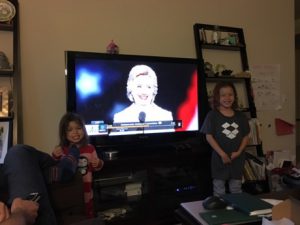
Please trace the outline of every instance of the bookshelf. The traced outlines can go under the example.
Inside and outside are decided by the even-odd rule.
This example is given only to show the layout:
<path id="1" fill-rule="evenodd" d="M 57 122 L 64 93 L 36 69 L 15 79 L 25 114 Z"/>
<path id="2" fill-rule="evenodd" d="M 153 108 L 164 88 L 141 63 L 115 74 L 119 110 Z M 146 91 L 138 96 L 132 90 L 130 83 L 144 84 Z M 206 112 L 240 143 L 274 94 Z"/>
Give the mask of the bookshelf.
<path id="1" fill-rule="evenodd" d="M 248 155 L 244 171 L 244 182 L 246 189 L 250 189 L 246 186 L 249 185 L 256 190 L 264 192 L 268 190 L 267 185 L 267 179 L 264 171 L 265 169 L 264 156 L 262 148 L 262 141 L 260 137 L 260 124 L 257 118 L 256 109 L 253 96 L 251 80 L 251 75 L 249 69 L 246 45 L 243 29 L 241 28 L 209 24 L 204 24 L 196 23 L 194 26 L 194 34 L 197 58 L 204 67 L 204 72 L 206 76 L 206 89 L 209 102 L 210 104 L 213 89 L 218 82 L 223 81 L 228 81 L 233 83 L 237 91 L 238 97 L 238 110 L 244 112 L 249 120 L 249 124 L 251 131 L 249 144 L 246 150 Z M 262 186 L 256 189 L 255 186 Z"/>
<path id="2" fill-rule="evenodd" d="M 3 62 L 1 62 L 0 69 L 0 100 L 1 104 L 0 111 L 0 117 L 1 121 L 9 121 L 12 125 L 12 144 L 21 143 L 22 141 L 22 130 L 21 126 L 22 122 L 21 103 L 21 85 L 20 70 L 19 37 L 19 5 L 18 0 L 6 0 L 1 2 L 1 6 L 3 10 L 6 14 L 1 15 L 0 26 L 0 40 L 2 44 L 1 47 L 1 60 L 3 60 L 3 57 L 7 58 L 8 64 L 4 66 Z"/>

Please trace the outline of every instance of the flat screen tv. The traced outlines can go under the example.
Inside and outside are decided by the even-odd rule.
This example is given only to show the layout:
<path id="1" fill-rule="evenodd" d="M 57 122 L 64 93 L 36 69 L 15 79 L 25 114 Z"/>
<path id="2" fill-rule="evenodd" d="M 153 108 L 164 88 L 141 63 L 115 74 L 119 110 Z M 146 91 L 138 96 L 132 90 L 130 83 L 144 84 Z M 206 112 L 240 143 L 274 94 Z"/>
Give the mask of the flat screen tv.
<path id="1" fill-rule="evenodd" d="M 67 103 L 67 111 L 72 111 L 82 115 L 86 123 L 86 128 L 92 143 L 98 147 L 136 146 L 140 144 L 146 145 L 153 144 L 164 144 L 177 142 L 190 137 L 194 137 L 200 134 L 199 130 L 204 119 L 207 103 L 203 78 L 199 72 L 199 63 L 196 59 L 184 58 L 112 54 L 87 52 L 65 51 L 66 67 Z"/>

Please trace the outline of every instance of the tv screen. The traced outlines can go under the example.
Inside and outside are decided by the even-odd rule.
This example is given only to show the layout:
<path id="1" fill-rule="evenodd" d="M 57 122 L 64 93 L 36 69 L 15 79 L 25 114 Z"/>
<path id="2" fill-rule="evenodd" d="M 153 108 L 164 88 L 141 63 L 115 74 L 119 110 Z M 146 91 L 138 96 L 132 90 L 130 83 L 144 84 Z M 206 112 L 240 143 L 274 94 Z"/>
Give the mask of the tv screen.
<path id="1" fill-rule="evenodd" d="M 67 104 L 67 110 L 76 112 L 84 117 L 88 134 L 96 145 L 134 143 L 155 139 L 172 140 L 199 134 L 199 130 L 203 120 L 203 113 L 205 106 L 203 87 L 198 70 L 199 64 L 196 59 L 186 58 L 128 55 L 66 51 Z"/>

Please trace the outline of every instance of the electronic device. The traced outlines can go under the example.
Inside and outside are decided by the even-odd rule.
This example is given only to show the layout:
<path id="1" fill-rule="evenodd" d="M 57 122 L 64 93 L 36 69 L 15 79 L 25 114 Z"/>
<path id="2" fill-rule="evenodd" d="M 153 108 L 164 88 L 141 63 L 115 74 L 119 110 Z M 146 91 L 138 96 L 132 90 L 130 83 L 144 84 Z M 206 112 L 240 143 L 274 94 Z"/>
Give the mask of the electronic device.
<path id="1" fill-rule="evenodd" d="M 34 192 L 32 193 L 31 193 L 24 199 L 28 200 L 38 202 L 41 196 L 38 192 Z"/>
<path id="2" fill-rule="evenodd" d="M 202 202 L 204 208 L 208 210 L 222 209 L 226 208 L 227 204 L 224 200 L 216 196 L 210 196 L 205 199 L 204 198 L 203 204 Z"/>
<path id="3" fill-rule="evenodd" d="M 82 115 L 85 120 L 87 130 L 91 143 L 97 146 L 116 146 L 129 144 L 148 143 L 166 143 L 183 140 L 182 139 L 200 135 L 199 131 L 207 111 L 208 107 L 204 77 L 197 59 L 187 58 L 111 54 L 89 52 L 65 51 L 66 61 L 67 105 L 67 111 L 72 111 Z M 154 100 L 155 104 L 172 113 L 173 119 L 168 121 L 157 119 L 158 120 L 147 121 L 150 115 L 142 111 L 138 113 L 137 117 L 135 121 L 131 121 L 127 118 L 124 118 L 124 122 L 114 122 L 114 115 L 132 104 L 128 98 L 126 89 L 129 72 L 135 65 L 145 65 L 150 67 L 155 71 L 157 78 L 158 92 Z"/>

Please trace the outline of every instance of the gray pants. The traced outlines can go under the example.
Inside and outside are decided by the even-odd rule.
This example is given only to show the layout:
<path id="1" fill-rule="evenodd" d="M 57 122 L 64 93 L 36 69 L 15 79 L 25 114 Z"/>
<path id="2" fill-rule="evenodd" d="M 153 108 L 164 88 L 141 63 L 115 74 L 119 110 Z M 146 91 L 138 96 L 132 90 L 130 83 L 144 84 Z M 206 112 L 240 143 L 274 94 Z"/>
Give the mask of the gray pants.
<path id="1" fill-rule="evenodd" d="M 226 193 L 226 180 L 216 179 L 214 179 L 213 182 L 213 191 L 215 196 L 220 196 Z M 228 179 L 229 191 L 231 193 L 238 193 L 242 192 L 241 185 L 242 184 L 240 179 L 230 179 L 229 181 Z"/>

